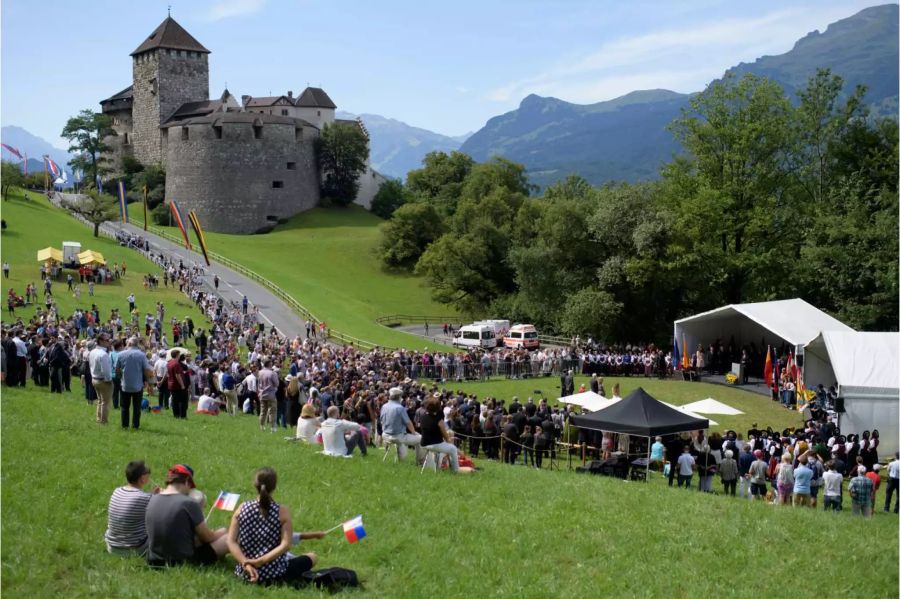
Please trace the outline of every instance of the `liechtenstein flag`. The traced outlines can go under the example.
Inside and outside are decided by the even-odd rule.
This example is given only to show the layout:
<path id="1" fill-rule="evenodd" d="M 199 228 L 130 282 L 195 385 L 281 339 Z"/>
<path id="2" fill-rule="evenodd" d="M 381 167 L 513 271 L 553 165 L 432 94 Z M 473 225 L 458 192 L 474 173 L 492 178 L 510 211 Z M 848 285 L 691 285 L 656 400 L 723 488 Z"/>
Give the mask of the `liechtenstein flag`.
<path id="1" fill-rule="evenodd" d="M 343 523 L 343 527 L 344 533 L 349 543 L 353 544 L 366 537 L 366 533 L 363 524 L 361 514 L 356 517 Z"/>

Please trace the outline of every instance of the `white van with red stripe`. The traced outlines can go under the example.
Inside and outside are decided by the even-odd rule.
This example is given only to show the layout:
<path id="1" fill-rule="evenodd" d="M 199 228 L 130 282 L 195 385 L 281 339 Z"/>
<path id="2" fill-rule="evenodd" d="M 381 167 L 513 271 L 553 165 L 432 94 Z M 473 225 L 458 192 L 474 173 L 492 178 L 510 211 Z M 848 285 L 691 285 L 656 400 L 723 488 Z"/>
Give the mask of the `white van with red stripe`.
<path id="1" fill-rule="evenodd" d="M 538 349 L 540 345 L 539 336 L 534 326 L 529 324 L 518 324 L 511 327 L 509 331 L 503 340 L 503 345 L 509 348 L 518 349 L 522 348 L 529 349 Z"/>

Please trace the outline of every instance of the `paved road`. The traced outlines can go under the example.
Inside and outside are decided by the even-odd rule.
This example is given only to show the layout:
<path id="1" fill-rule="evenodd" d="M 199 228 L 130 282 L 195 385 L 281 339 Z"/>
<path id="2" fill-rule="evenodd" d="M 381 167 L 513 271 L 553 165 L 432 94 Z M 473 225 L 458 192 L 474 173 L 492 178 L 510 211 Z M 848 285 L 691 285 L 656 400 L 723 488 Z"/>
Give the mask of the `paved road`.
<path id="1" fill-rule="evenodd" d="M 218 294 L 227 302 L 232 301 L 240 302 L 245 294 L 252 306 L 258 306 L 261 317 L 268 327 L 275 326 L 278 331 L 289 337 L 305 334 L 305 321 L 263 286 L 223 265 L 213 262 L 211 267 L 206 267 L 201 255 L 150 232 L 145 232 L 142 227 L 120 223 L 108 222 L 101 226 L 104 231 L 114 234 L 118 229 L 141 236 L 149 242 L 152 252 L 156 254 L 162 253 L 171 259 L 182 260 L 185 265 L 202 264 L 205 268 L 204 282 L 209 289 L 214 289 L 214 276 L 218 274 L 219 280 Z"/>

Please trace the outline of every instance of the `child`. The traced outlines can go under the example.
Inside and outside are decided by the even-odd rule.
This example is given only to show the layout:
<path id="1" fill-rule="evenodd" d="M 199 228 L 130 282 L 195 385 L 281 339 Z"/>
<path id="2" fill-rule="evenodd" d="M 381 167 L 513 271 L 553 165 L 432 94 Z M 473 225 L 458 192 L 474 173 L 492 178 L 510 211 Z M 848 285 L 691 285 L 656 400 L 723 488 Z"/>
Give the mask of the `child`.
<path id="1" fill-rule="evenodd" d="M 533 447 L 534 449 L 535 438 L 532 432 L 530 425 L 525 425 L 523 433 L 520 438 L 520 441 L 524 448 L 523 454 L 524 458 L 524 465 L 528 465 L 530 460 L 532 467 L 534 464 Z"/>

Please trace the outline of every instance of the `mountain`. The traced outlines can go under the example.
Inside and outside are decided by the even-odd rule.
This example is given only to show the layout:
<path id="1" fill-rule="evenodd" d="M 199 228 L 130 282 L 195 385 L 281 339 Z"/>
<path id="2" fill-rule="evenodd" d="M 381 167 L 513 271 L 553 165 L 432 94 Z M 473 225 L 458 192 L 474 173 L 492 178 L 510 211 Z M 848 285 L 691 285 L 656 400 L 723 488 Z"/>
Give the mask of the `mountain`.
<path id="1" fill-rule="evenodd" d="M 404 179 L 409 171 L 421 167 L 424 156 L 428 153 L 434 151 L 448 152 L 459 149 L 462 141 L 424 129 L 411 126 L 398 120 L 372 114 L 359 114 L 370 135 L 370 162 L 375 171 L 391 177 Z M 337 113 L 336 117 L 355 119 L 357 115 L 341 111 Z"/>
<path id="2" fill-rule="evenodd" d="M 71 169 L 67 164 L 71 157 L 67 151 L 56 147 L 43 139 L 18 126 L 10 125 L 0 128 L 0 138 L 3 142 L 17 149 L 28 156 L 28 172 L 44 171 L 42 156 L 47 155 L 68 173 L 69 181 L 73 180 Z M 17 161 L 14 157 L 4 150 L 2 159 Z"/>
<path id="3" fill-rule="evenodd" d="M 496 154 L 526 165 L 531 183 L 545 186 L 574 173 L 597 185 L 609 181 L 635 181 L 655 178 L 661 165 L 681 149 L 667 128 L 691 96 L 664 90 L 634 91 L 613 100 L 587 105 L 572 104 L 556 98 L 530 95 L 523 99 L 518 109 L 490 119 L 485 126 L 462 144 L 461 150 L 481 162 Z M 824 33 L 816 31 L 799 40 L 789 52 L 776 56 L 764 56 L 752 63 L 738 65 L 727 71 L 739 76 L 749 72 L 769 77 L 782 85 L 789 94 L 794 95 L 820 67 L 826 67 L 844 78 L 847 90 L 864 83 L 868 89 L 866 99 L 875 114 L 897 114 L 898 99 L 898 5 L 893 4 L 869 8 L 829 26 Z"/>

